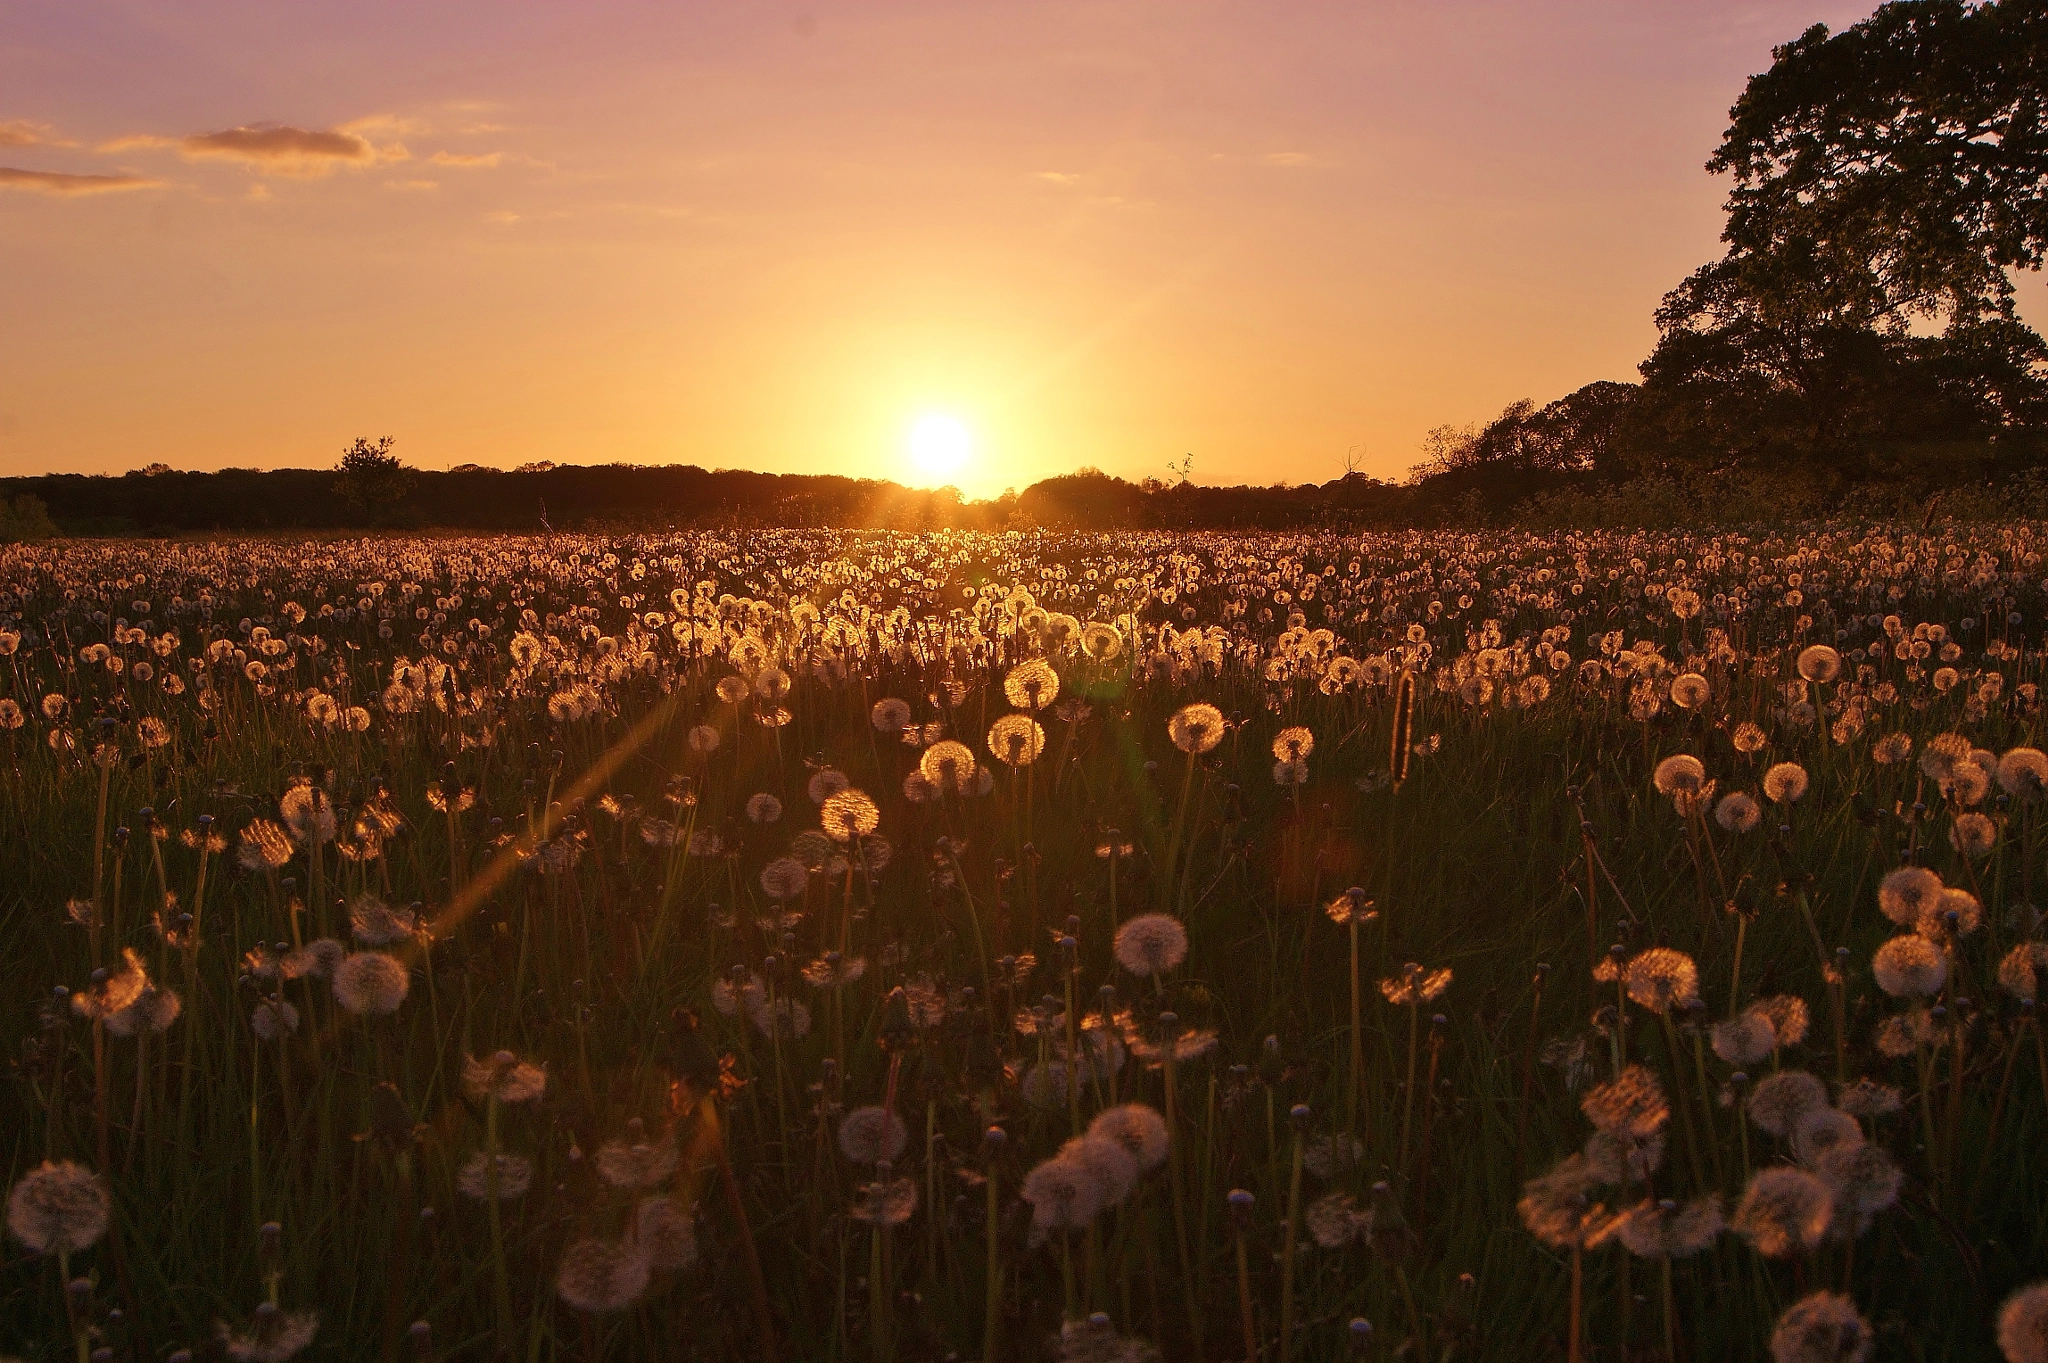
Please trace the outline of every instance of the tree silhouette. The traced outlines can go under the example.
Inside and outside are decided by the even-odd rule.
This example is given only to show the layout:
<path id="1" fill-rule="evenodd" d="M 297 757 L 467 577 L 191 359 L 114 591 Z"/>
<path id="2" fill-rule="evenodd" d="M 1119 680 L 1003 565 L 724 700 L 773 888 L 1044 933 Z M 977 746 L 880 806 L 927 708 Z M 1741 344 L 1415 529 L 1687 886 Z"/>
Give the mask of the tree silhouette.
<path id="1" fill-rule="evenodd" d="M 341 457 L 335 489 L 351 505 L 375 518 L 388 514 L 405 501 L 413 485 L 412 473 L 391 451 L 395 440 L 388 436 L 373 442 L 359 436 Z"/>

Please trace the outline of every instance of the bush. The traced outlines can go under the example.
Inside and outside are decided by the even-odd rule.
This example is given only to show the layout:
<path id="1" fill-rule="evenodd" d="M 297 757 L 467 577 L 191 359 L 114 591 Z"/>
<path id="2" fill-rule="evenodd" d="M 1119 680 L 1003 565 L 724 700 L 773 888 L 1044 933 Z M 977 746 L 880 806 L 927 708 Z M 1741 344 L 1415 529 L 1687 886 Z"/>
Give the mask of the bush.
<path id="1" fill-rule="evenodd" d="M 0 497 L 0 543 L 18 543 L 39 541 L 56 537 L 60 532 L 42 499 L 30 494 L 21 494 L 10 501 Z"/>

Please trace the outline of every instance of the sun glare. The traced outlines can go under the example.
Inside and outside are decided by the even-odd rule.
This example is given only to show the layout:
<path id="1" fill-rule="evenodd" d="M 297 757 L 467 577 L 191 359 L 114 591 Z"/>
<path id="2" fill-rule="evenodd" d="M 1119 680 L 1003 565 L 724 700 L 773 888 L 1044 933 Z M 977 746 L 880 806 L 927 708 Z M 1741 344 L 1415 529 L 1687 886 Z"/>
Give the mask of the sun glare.
<path id="1" fill-rule="evenodd" d="M 956 418 L 942 413 L 928 413 L 919 417 L 910 429 L 907 447 L 911 462 L 921 475 L 938 480 L 952 480 L 965 469 L 974 451 L 974 438 L 966 425 Z"/>

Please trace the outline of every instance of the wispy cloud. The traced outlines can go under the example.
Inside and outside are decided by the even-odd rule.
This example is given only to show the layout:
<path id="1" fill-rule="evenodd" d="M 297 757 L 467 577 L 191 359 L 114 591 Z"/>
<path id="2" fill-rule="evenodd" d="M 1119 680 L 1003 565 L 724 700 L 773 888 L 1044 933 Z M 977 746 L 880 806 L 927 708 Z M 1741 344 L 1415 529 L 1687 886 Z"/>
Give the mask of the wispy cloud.
<path id="1" fill-rule="evenodd" d="M 387 189 L 402 191 L 433 191 L 439 189 L 439 182 L 425 179 L 409 179 L 407 180 L 392 180 L 384 182 Z"/>
<path id="2" fill-rule="evenodd" d="M 59 137 L 52 125 L 26 120 L 0 121 L 0 147 L 54 146 L 67 147 L 77 145 L 72 141 Z"/>
<path id="3" fill-rule="evenodd" d="M 429 160 L 436 165 L 463 168 L 488 168 L 498 166 L 503 159 L 503 153 L 464 154 L 445 151 L 435 152 Z"/>
<path id="4" fill-rule="evenodd" d="M 0 187 L 70 197 L 162 187 L 162 181 L 126 174 L 74 174 L 42 171 L 0 166 Z"/>
<path id="5" fill-rule="evenodd" d="M 1277 166 L 1292 167 L 1310 164 L 1314 159 L 1310 154 L 1297 151 L 1278 151 L 1265 154 L 1263 159 L 1269 164 Z"/>
<path id="6" fill-rule="evenodd" d="M 1035 173 L 1034 178 L 1047 182 L 1062 185 L 1073 185 L 1079 183 L 1082 177 L 1075 173 L 1052 171 L 1041 171 Z"/>
<path id="7" fill-rule="evenodd" d="M 224 160 L 237 162 L 264 173 L 306 177 L 324 176 L 337 166 L 364 167 L 407 160 L 410 154 L 402 142 L 392 141 L 379 145 L 371 136 L 390 136 L 419 131 L 421 126 L 392 116 L 378 115 L 329 129 L 306 129 L 290 125 L 262 123 L 176 137 L 141 134 L 118 138 L 99 147 L 104 153 L 146 148 L 173 148 L 187 160 Z"/>

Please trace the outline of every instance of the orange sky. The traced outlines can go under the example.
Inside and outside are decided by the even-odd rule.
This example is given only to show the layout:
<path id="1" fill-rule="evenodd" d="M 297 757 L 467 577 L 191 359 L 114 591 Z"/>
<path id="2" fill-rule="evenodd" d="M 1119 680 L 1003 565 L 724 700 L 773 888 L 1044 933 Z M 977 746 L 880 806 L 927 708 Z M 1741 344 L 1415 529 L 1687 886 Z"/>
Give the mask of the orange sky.
<path id="1" fill-rule="evenodd" d="M 665 0 L 661 3 L 67 3 L 11 6 L 0 32 L 0 472 L 330 464 L 354 435 L 391 435 L 414 464 L 646 461 L 934 480 L 904 453 L 920 414 L 951 413 L 974 434 L 975 453 L 950 480 L 977 496 L 1084 465 L 1141 478 L 1192 452 L 1198 482 L 1325 481 L 1361 443 L 1365 472 L 1399 477 L 1430 426 L 1484 419 L 1515 398 L 1549 399 L 1595 378 L 1634 378 L 1659 294 L 1715 253 L 1724 187 L 1702 171 L 1744 78 L 1811 21 L 1845 26 L 1870 7 L 1819 0 L 1418 3 L 1173 0 Z"/>

